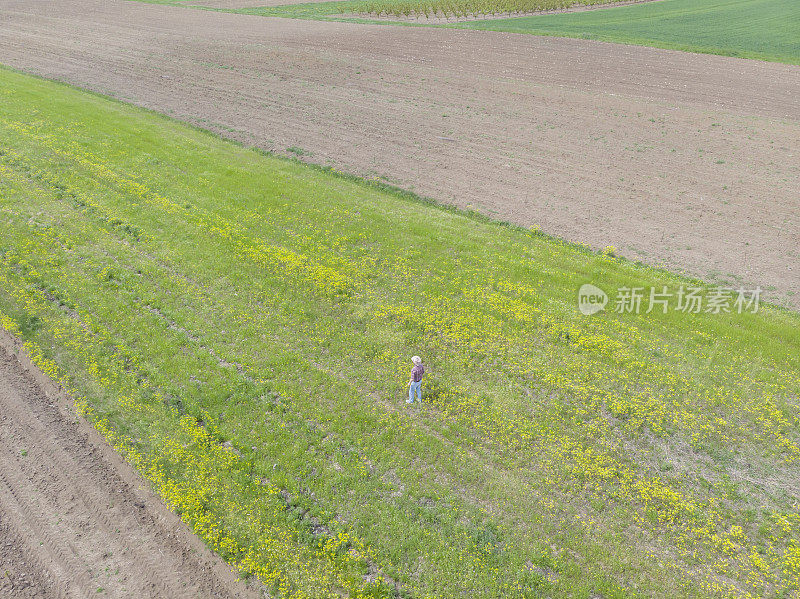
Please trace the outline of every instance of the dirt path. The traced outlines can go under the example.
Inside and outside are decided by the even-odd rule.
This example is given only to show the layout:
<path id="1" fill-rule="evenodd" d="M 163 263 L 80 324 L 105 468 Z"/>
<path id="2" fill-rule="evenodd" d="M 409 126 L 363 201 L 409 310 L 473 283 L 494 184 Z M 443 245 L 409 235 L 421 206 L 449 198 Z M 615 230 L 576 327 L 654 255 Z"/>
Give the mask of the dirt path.
<path id="1" fill-rule="evenodd" d="M 260 594 L 239 581 L 221 559 L 210 552 L 181 521 L 144 488 L 141 480 L 88 426 L 73 415 L 66 397 L 30 365 L 8 334 L 0 331 L 0 597 L 73 598 L 97 597 L 174 598 L 220 597 L 255 598 Z"/>
<path id="2" fill-rule="evenodd" d="M 488 32 L 277 19 L 116 0 L 0 0 L 0 62 L 102 92 L 184 119 L 243 142 L 279 152 L 301 147 L 307 160 L 382 179 L 435 199 L 481 210 L 490 215 L 598 247 L 613 245 L 625 256 L 718 281 L 765 287 L 773 299 L 800 306 L 800 67 L 597 42 Z"/>

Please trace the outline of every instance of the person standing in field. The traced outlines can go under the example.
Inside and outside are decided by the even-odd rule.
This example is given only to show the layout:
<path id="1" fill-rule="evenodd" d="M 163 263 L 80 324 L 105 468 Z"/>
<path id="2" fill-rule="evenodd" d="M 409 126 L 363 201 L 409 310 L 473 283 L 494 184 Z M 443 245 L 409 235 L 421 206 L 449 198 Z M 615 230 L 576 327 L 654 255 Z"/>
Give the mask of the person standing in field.
<path id="1" fill-rule="evenodd" d="M 409 388 L 409 397 L 407 401 L 408 404 L 413 404 L 416 396 L 418 401 L 422 400 L 421 382 L 425 372 L 420 356 L 413 356 L 412 359 L 414 366 L 411 372 L 411 379 L 408 384 Z"/>

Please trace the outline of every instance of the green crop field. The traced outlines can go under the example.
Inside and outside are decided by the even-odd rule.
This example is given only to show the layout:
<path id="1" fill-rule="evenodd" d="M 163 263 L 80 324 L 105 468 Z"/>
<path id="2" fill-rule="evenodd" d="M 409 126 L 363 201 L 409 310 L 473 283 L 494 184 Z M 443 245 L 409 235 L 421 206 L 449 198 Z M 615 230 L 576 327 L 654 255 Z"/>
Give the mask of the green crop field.
<path id="1" fill-rule="evenodd" d="M 258 576 L 278 597 L 800 597 L 800 345 L 800 315 L 763 305 L 760 310 L 616 312 L 613 300 L 601 313 L 584 317 L 576 307 L 580 285 L 676 290 L 699 283 L 544 236 L 441 207 L 362 181 L 252 151 L 151 113 L 51 82 L 0 69 L 0 326 L 21 337 L 37 365 L 73 392 L 79 409 L 200 537 L 246 576 Z M 404 404 L 412 354 L 421 354 L 428 368 L 422 405 Z"/>
<path id="2" fill-rule="evenodd" d="M 582 38 L 759 59 L 800 65 L 800 10 L 795 0 L 660 0 L 656 2 L 577 13 L 556 14 L 483 21 L 459 24 L 466 28 Z"/>
<path id="3" fill-rule="evenodd" d="M 338 6 L 340 13 L 364 13 L 368 15 L 415 16 L 432 17 L 436 16 L 453 17 L 460 17 L 555 10 L 562 10 L 567 8 L 615 3 L 623 0 L 356 0 L 356 2 L 343 3 Z"/>

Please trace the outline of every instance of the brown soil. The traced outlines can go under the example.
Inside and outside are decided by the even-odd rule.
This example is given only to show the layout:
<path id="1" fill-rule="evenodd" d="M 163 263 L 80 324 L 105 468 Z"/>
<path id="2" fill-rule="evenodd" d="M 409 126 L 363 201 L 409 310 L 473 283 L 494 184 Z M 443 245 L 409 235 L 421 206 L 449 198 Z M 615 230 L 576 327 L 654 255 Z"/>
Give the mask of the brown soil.
<path id="1" fill-rule="evenodd" d="M 0 330 L 0 597 L 31 598 L 133 597 L 138 598 L 258 597 L 260 593 L 241 582 L 223 561 L 200 542 L 181 521 L 144 488 L 141 480 L 85 422 L 76 417 L 68 398 L 31 365 L 12 338 Z"/>
<path id="2" fill-rule="evenodd" d="M 625 256 L 718 280 L 772 288 L 771 298 L 800 307 L 800 67 L 763 62 L 588 41 L 489 32 L 267 18 L 116 0 L 0 0 L 0 60 L 10 65 L 105 93 L 184 119 L 243 142 L 282 153 L 294 145 L 308 152 L 303 159 L 382 179 L 435 199 L 481 210 L 490 215 L 598 247 L 613 245 Z"/>

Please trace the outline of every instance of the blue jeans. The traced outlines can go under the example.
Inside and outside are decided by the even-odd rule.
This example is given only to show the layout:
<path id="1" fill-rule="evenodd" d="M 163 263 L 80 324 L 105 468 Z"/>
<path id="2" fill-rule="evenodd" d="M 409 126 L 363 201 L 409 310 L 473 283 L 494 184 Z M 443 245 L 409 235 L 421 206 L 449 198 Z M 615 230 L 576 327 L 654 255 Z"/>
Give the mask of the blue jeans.
<path id="1" fill-rule="evenodd" d="M 409 398 L 407 403 L 414 403 L 415 393 L 420 403 L 422 399 L 421 385 L 421 381 L 418 382 L 412 382 L 409 386 Z"/>

